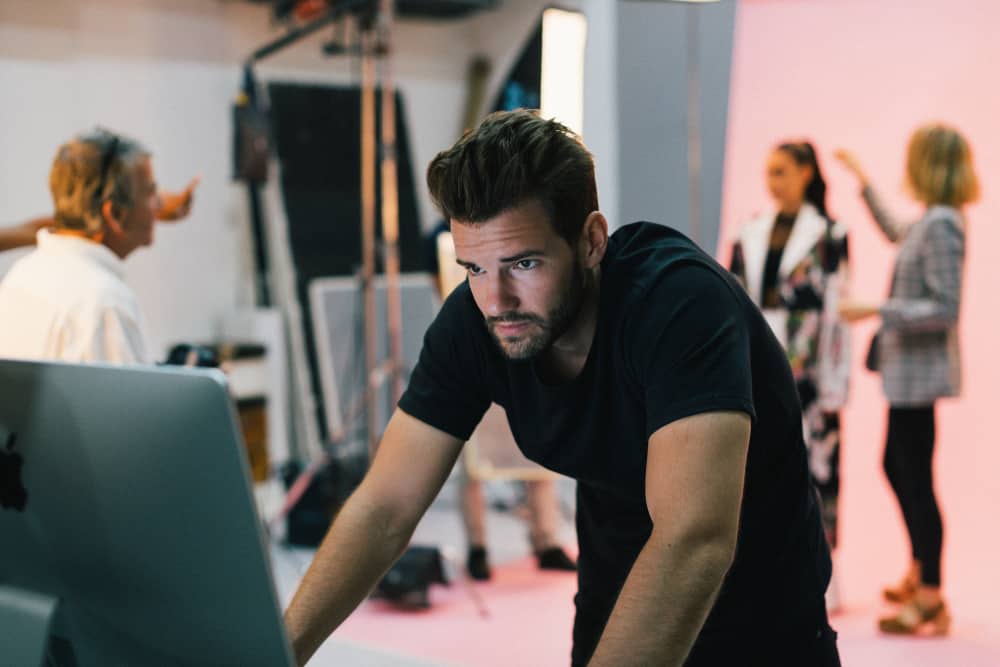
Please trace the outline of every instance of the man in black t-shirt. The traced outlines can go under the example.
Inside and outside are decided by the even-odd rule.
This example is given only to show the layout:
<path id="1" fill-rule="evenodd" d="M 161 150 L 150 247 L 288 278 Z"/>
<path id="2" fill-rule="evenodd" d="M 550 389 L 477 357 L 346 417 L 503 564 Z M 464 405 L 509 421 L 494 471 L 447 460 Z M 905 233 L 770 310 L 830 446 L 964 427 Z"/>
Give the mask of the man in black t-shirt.
<path id="1" fill-rule="evenodd" d="M 575 136 L 557 123 L 520 111 L 495 113 L 430 163 L 429 189 L 451 225 L 459 263 L 468 270 L 468 280 L 450 295 L 425 337 L 423 351 L 364 483 L 340 512 L 285 615 L 297 657 L 304 662 L 361 600 L 404 548 L 416 524 L 444 482 L 463 444 L 492 400 L 505 408 L 515 440 L 528 458 L 578 481 L 579 588 L 573 634 L 572 665 L 839 665 L 835 637 L 827 622 L 824 599 L 831 564 L 807 467 L 797 394 L 785 355 L 761 315 L 726 271 L 679 232 L 649 222 L 627 225 L 608 238 L 606 220 L 598 209 L 592 157 Z"/>

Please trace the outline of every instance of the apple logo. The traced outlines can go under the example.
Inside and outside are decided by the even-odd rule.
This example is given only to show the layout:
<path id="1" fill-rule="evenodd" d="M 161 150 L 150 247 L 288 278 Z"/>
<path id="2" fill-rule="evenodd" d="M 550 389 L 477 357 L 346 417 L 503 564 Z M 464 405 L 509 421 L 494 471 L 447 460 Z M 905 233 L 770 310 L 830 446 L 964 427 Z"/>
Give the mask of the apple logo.
<path id="1" fill-rule="evenodd" d="M 17 511 L 23 511 L 26 505 L 27 497 L 27 492 L 23 485 L 21 477 L 21 471 L 23 463 L 23 456 L 13 451 L 16 440 L 16 434 L 10 432 L 5 449 L 0 449 L 0 509 L 12 508 Z"/>

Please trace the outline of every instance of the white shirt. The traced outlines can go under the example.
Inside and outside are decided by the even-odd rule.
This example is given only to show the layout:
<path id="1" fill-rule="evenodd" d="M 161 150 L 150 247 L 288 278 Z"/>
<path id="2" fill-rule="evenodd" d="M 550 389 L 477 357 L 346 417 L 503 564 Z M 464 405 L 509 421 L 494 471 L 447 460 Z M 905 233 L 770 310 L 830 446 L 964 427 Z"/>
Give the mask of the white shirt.
<path id="1" fill-rule="evenodd" d="M 124 262 L 104 245 L 80 237 L 54 234 L 44 230 L 38 233 L 38 249 L 14 264 L 0 285 L 0 358 L 59 360 L 71 362 L 151 363 L 136 295 L 124 281 Z"/>

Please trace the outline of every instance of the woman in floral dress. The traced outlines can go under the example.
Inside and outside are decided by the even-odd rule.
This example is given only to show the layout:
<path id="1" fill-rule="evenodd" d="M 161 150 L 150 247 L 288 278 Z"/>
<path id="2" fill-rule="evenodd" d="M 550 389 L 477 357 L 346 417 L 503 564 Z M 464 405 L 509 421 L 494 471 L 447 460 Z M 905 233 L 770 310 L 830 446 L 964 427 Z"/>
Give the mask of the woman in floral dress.
<path id="1" fill-rule="evenodd" d="M 741 228 L 738 239 L 733 245 L 730 268 L 759 307 L 786 351 L 797 385 L 803 413 L 803 426 L 812 476 L 822 500 L 824 524 L 831 547 L 837 544 L 837 500 L 839 493 L 840 410 L 846 401 L 849 370 L 849 333 L 839 315 L 837 302 L 846 287 L 848 250 L 845 226 L 830 219 L 826 207 L 826 188 L 812 144 L 805 142 L 779 144 L 768 157 L 766 179 L 775 208 L 753 218 Z M 839 606 L 835 577 L 828 592 L 828 606 L 833 610 Z"/>

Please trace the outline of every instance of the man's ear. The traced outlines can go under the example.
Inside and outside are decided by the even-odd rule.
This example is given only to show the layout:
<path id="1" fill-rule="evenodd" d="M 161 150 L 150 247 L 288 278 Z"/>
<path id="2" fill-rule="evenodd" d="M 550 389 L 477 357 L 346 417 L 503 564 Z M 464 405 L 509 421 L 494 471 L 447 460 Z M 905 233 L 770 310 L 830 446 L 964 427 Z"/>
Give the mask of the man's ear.
<path id="1" fill-rule="evenodd" d="M 606 252 L 608 236 L 608 224 L 606 219 L 600 211 L 594 211 L 589 214 L 584 223 L 578 247 L 585 268 L 591 269 L 599 265 Z"/>
<path id="2" fill-rule="evenodd" d="M 122 213 L 122 208 L 109 200 L 105 200 L 101 207 L 101 213 L 111 233 L 116 236 L 122 236 L 125 232 Z"/>

